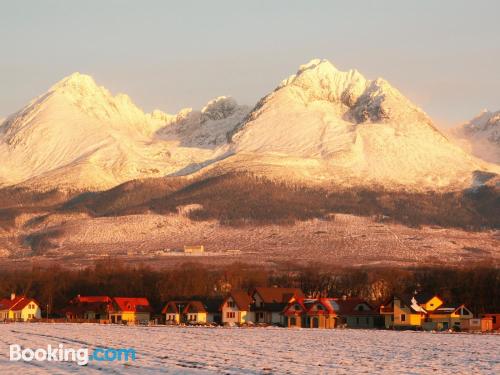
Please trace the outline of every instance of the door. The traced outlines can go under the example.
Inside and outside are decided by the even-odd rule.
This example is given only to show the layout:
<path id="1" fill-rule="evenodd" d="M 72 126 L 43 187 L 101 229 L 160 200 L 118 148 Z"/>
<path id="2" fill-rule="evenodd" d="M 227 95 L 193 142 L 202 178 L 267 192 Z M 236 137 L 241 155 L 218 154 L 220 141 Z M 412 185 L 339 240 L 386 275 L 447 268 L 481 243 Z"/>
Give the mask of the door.
<path id="1" fill-rule="evenodd" d="M 319 321 L 317 317 L 313 317 L 312 320 L 312 328 L 319 328 Z"/>

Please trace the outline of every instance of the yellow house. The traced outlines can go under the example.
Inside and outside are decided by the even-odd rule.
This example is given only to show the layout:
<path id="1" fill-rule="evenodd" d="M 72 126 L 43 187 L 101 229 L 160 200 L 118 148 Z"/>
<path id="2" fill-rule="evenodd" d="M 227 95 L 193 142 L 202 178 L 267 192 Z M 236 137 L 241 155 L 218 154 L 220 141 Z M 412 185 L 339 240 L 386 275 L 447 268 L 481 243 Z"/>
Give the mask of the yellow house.
<path id="1" fill-rule="evenodd" d="M 0 300 L 0 321 L 10 320 L 21 321 L 27 321 L 37 319 L 41 319 L 41 310 L 39 305 L 37 301 L 33 299 L 29 298 L 25 296 L 17 296 L 12 292 L 10 299 L 4 299 Z"/>
<path id="2" fill-rule="evenodd" d="M 446 306 L 442 306 L 429 313 L 423 325 L 424 329 L 429 330 L 445 330 L 450 329 L 455 327 L 460 329 L 467 324 L 463 324 L 474 317 L 472 312 L 464 305 L 461 305 L 457 307 Z"/>
<path id="3" fill-rule="evenodd" d="M 221 316 L 222 324 L 227 324 L 231 325 L 236 324 L 255 323 L 255 315 L 250 307 L 253 301 L 249 294 L 245 291 L 240 290 L 236 290 L 231 292 L 229 296 L 224 300 L 221 306 Z"/>
<path id="4" fill-rule="evenodd" d="M 207 323 L 207 311 L 204 305 L 201 301 L 190 301 L 184 309 L 183 314 L 186 323 L 194 324 L 201 323 Z"/>
<path id="5" fill-rule="evenodd" d="M 181 313 L 187 305 L 188 305 L 189 301 L 169 301 L 162 310 L 162 314 L 165 315 L 165 320 L 166 324 L 180 324 L 181 320 Z"/>
<path id="6" fill-rule="evenodd" d="M 393 328 L 398 329 L 422 327 L 422 326 L 429 311 L 433 311 L 440 307 L 443 303 L 443 301 L 439 296 L 425 293 L 419 293 L 412 295 L 394 296 L 385 304 L 380 307 L 380 314 L 384 316 L 386 328 Z"/>
<path id="7" fill-rule="evenodd" d="M 147 298 L 114 297 L 111 310 L 109 314 L 111 323 L 140 324 L 147 324 L 151 317 L 151 307 Z"/>

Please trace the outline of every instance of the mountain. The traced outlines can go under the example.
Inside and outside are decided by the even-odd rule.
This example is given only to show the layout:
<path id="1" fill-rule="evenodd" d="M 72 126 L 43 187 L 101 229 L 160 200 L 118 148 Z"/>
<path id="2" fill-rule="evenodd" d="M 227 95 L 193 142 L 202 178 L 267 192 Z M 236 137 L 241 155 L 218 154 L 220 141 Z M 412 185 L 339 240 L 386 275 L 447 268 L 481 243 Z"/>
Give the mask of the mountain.
<path id="1" fill-rule="evenodd" d="M 431 189 L 468 187 L 476 183 L 475 176 L 481 171 L 497 173 L 498 168 L 473 157 L 452 143 L 438 131 L 426 114 L 383 79 L 369 80 L 355 70 L 344 72 L 337 69 L 329 61 L 316 59 L 300 67 L 297 73 L 282 82 L 275 90 L 260 101 L 243 123 L 238 126 L 232 134 L 230 149 L 234 156 L 223 161 L 219 166 L 234 169 L 246 169 L 267 175 L 292 176 L 305 180 L 355 186 L 382 186 L 392 188 Z"/>
<path id="2" fill-rule="evenodd" d="M 219 98 L 209 104 L 201 111 L 184 110 L 177 115 L 169 115 L 157 110 L 148 115 L 138 108 L 127 95 L 120 94 L 113 96 L 105 88 L 97 86 L 90 76 L 75 73 L 53 86 L 47 93 L 35 99 L 20 111 L 9 117 L 0 127 L 0 152 L 3 162 L 0 168 L 0 184 L 6 185 L 22 183 L 27 186 L 40 188 L 93 189 L 104 189 L 135 178 L 167 175 L 194 163 L 199 163 L 213 157 L 213 150 L 206 146 L 218 141 L 211 138 L 205 128 L 215 130 L 220 123 L 224 133 L 230 121 L 238 122 L 247 113 L 230 98 Z M 199 148 L 191 138 L 194 132 L 204 139 Z M 229 103 L 226 109 L 222 103 Z"/>
<path id="3" fill-rule="evenodd" d="M 491 112 L 487 110 L 483 110 L 482 112 L 470 121 L 452 130 L 452 134 L 456 137 L 463 146 L 474 155 L 490 162 L 500 164 L 500 111 L 495 112 Z"/>
<path id="4" fill-rule="evenodd" d="M 157 110 L 146 114 L 134 104 L 128 96 L 121 94 L 114 96 L 106 89 L 97 85 L 90 76 L 76 73 L 62 80 L 0 125 L 0 186 L 18 185 L 43 190 L 55 188 L 67 190 L 103 190 L 133 179 L 150 177 L 185 176 L 199 179 L 223 174 L 244 172 L 293 183 L 327 186 L 382 188 L 393 190 L 460 190 L 483 183 L 499 172 L 499 167 L 477 159 L 449 141 L 433 124 L 431 119 L 419 108 L 383 79 L 369 80 L 356 70 L 340 71 L 328 61 L 316 59 L 300 67 L 297 73 L 284 80 L 275 90 L 261 99 L 253 109 L 238 104 L 234 99 L 222 96 L 211 101 L 200 110 L 184 109 L 174 116 Z"/>

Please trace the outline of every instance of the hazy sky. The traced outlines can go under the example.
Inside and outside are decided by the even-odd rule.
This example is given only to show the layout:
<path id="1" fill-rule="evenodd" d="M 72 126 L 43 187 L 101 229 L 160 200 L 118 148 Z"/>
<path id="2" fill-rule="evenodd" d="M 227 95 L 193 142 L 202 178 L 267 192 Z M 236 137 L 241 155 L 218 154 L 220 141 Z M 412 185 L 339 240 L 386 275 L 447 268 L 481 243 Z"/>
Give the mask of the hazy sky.
<path id="1" fill-rule="evenodd" d="M 44 1 L 0 0 L 0 117 L 10 114 L 65 76 L 75 71 L 89 74 L 113 92 L 126 92 L 139 106 L 148 111 L 157 108 L 172 113 L 183 107 L 199 107 L 215 96 L 228 95 L 235 97 L 240 103 L 253 104 L 283 79 L 296 71 L 299 65 L 317 57 L 330 59 L 340 70 L 356 68 L 368 78 L 384 77 L 433 117 L 438 123 L 447 125 L 469 119 L 483 108 L 500 111 L 500 0 L 462 0 L 285 1 L 216 1 L 104 1 Z"/>

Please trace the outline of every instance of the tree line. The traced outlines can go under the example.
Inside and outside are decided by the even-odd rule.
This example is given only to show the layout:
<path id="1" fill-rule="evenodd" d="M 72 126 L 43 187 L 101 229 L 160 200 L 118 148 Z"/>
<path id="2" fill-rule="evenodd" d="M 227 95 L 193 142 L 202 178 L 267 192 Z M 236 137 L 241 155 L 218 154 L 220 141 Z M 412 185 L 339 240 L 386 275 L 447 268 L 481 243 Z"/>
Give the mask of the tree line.
<path id="1" fill-rule="evenodd" d="M 83 269 L 69 269 L 57 266 L 46 268 L 36 266 L 31 269 L 3 270 L 0 276 L 0 296 L 7 297 L 13 292 L 36 298 L 44 310 L 48 307 L 49 311 L 55 314 L 77 295 L 107 295 L 112 296 L 147 297 L 157 312 L 166 301 L 174 299 L 199 298 L 223 298 L 232 289 L 250 289 L 257 286 L 299 287 L 307 295 L 313 297 L 339 297 L 343 295 L 363 297 L 376 306 L 388 300 L 392 295 L 422 291 L 437 293 L 449 304 L 465 304 L 476 313 L 500 311 L 500 269 L 486 265 L 467 268 L 439 268 L 429 267 L 407 268 L 336 268 L 323 264 L 298 265 L 294 264 L 282 264 L 273 269 L 268 269 L 249 264 L 237 263 L 222 267 L 205 266 L 198 263 L 185 263 L 174 269 L 160 269 L 142 265 L 129 266 L 109 258 Z"/>

